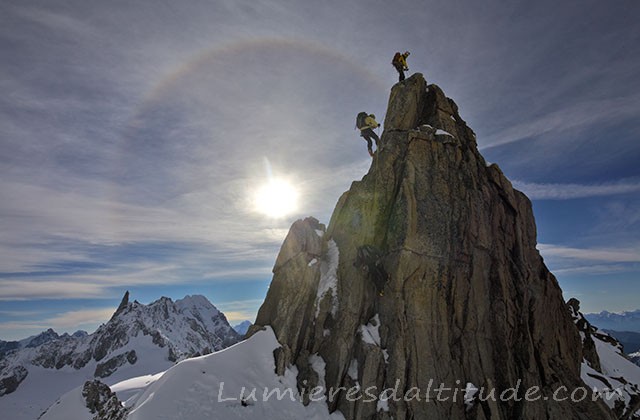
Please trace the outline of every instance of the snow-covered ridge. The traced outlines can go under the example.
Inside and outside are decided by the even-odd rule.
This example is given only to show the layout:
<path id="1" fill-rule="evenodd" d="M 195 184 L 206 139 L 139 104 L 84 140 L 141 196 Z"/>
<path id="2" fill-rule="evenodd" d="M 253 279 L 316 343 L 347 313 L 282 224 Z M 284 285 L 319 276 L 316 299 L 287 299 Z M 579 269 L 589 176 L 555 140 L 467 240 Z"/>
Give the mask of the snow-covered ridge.
<path id="1" fill-rule="evenodd" d="M 295 368 L 289 368 L 284 376 L 276 376 L 273 351 L 280 346 L 272 330 L 268 327 L 244 341 L 222 351 L 200 357 L 184 360 L 161 374 L 130 379 L 111 386 L 128 411 L 128 420 L 170 419 L 247 420 L 279 419 L 284 420 L 339 420 L 344 418 L 339 411 L 330 414 L 325 401 L 312 401 L 307 407 L 301 402 L 302 398 L 298 393 Z M 83 387 L 78 387 L 65 395 L 42 416 L 41 420 L 63 420 L 83 418 L 91 419 L 81 394 Z M 324 362 L 318 357 L 314 366 L 321 372 Z"/>
<path id="2" fill-rule="evenodd" d="M 579 302 L 575 299 L 571 299 L 568 304 L 571 315 L 582 339 L 583 353 L 584 358 L 581 368 L 581 378 L 588 387 L 598 393 L 600 397 L 619 418 L 640 418 L 640 367 L 635 364 L 624 354 L 622 345 L 612 336 L 592 325 L 579 310 Z"/>
<path id="3" fill-rule="evenodd" d="M 339 250 L 335 241 L 332 239 L 328 241 L 327 261 L 321 261 L 321 274 L 317 290 L 316 305 L 316 317 L 318 316 L 320 309 L 320 303 L 326 294 L 330 294 L 331 298 L 331 313 L 335 315 L 338 309 L 339 304 L 337 292 L 337 272 L 339 261 Z"/>
<path id="4" fill-rule="evenodd" d="M 135 301 L 129 302 L 128 291 L 111 319 L 91 334 L 82 333 L 59 335 L 52 330 L 20 342 L 4 352 L 0 352 L 0 412 L 10 413 L 13 420 L 34 418 L 63 393 L 96 376 L 109 384 L 133 376 L 152 374 L 165 370 L 180 360 L 217 351 L 235 343 L 241 338 L 231 327 L 222 313 L 203 296 L 188 296 L 174 302 L 169 298 L 163 297 L 147 305 Z"/>

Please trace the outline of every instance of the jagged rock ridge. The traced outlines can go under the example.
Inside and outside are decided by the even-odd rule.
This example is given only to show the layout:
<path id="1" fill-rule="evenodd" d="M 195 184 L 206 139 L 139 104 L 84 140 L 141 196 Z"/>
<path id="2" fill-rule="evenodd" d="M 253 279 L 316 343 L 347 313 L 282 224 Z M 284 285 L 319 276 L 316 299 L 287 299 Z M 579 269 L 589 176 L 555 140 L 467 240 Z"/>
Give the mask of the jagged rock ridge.
<path id="1" fill-rule="evenodd" d="M 520 385 L 521 392 L 536 386 L 544 397 L 535 402 L 450 399 L 444 402 L 408 401 L 349 401 L 344 391 L 328 402 L 331 410 L 339 409 L 347 419 L 542 419 L 613 419 L 613 414 L 601 401 L 552 401 L 552 392 L 562 386 L 572 389 L 583 386 L 580 369 L 583 359 L 581 341 L 556 281 L 536 249 L 536 229 L 530 202 L 523 193 L 514 190 L 497 165 L 487 165 L 477 149 L 475 135 L 460 116 L 456 104 L 435 85 L 428 85 L 421 74 L 416 74 L 392 88 L 381 143 L 368 174 L 340 198 L 327 229 L 312 217 L 294 223 L 275 263 L 273 281 L 250 334 L 269 324 L 282 346 L 274 352 L 278 374 L 283 374 L 287 366 L 296 365 L 300 390 L 324 383 L 327 388 L 398 388 L 402 395 L 413 387 L 428 391 L 430 382 L 463 389 L 465 385 L 499 392 Z M 314 366 L 319 357 L 326 363 L 323 379 Z"/>
<path id="2" fill-rule="evenodd" d="M 629 364 L 634 362 L 633 357 L 628 358 L 624 353 L 622 344 L 614 337 L 592 325 L 580 311 L 580 302 L 572 297 L 567 303 L 572 318 L 579 332 L 582 344 L 583 361 L 581 371 L 581 376 L 584 382 L 592 389 L 596 389 L 608 397 L 603 399 L 618 419 L 640 419 L 640 370 Z"/>
<path id="3" fill-rule="evenodd" d="M 40 375 L 46 372 L 67 368 L 59 388 L 47 390 L 52 400 L 47 402 L 43 409 L 62 393 L 80 384 L 88 377 L 107 378 L 111 379 L 115 372 L 130 372 L 134 375 L 155 373 L 168 368 L 175 362 L 189 357 L 202 355 L 223 349 L 239 341 L 240 337 L 232 328 L 224 315 L 203 296 L 188 296 L 174 302 L 169 298 L 163 297 L 147 305 L 134 301 L 130 303 L 128 291 L 110 320 L 91 334 L 80 332 L 59 335 L 50 329 L 37 336 L 16 342 L 0 355 L 0 409 L 8 409 L 3 396 L 20 390 L 20 386 L 33 371 Z M 72 378 L 68 370 L 75 370 L 80 372 Z M 82 382 L 72 383 L 74 377 Z"/>

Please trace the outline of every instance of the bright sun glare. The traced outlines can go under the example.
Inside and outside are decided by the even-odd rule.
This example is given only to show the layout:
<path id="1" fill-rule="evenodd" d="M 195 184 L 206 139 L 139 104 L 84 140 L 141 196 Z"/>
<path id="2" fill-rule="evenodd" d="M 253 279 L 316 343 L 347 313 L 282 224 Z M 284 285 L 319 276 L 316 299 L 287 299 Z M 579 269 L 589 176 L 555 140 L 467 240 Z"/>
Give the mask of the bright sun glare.
<path id="1" fill-rule="evenodd" d="M 286 216 L 297 210 L 298 204 L 298 193 L 291 183 L 281 179 L 271 179 L 258 190 L 255 197 L 255 202 L 256 210 L 272 218 L 278 218 Z"/>

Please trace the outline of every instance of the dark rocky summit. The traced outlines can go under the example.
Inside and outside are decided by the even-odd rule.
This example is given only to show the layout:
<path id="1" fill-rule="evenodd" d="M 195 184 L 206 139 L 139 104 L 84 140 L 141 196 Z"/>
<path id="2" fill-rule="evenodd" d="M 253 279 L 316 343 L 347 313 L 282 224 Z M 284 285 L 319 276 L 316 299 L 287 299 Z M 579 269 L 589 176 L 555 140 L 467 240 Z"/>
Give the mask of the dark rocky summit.
<path id="1" fill-rule="evenodd" d="M 554 276 L 549 272 L 536 248 L 536 229 L 530 201 L 510 184 L 497 165 L 487 165 L 477 149 L 475 135 L 460 116 L 456 104 L 436 85 L 428 85 L 419 73 L 392 88 L 380 146 L 367 175 L 340 198 L 327 229 L 312 217 L 294 223 L 275 263 L 273 281 L 249 335 L 269 324 L 283 346 L 275 352 L 277 374 L 282 374 L 289 364 L 298 367 L 298 386 L 302 391 L 324 382 L 327 388 L 376 387 L 378 393 L 386 388 L 396 388 L 401 396 L 415 387 L 423 394 L 440 386 L 463 389 L 469 384 L 482 389 L 485 397 L 494 389 L 497 395 L 510 388 L 517 388 L 517 395 L 507 401 L 461 397 L 464 391 L 443 401 L 435 401 L 436 392 L 431 392 L 431 400 L 349 401 L 344 390 L 328 402 L 331 410 L 339 409 L 347 419 L 614 419 L 612 412 L 600 401 L 553 401 L 553 392 L 563 385 L 569 390 L 584 386 L 579 374 L 583 357 L 581 340 Z M 524 391 L 539 386 L 541 399 L 525 403 Z M 320 378 L 313 362 L 319 355 L 325 362 L 325 379 Z"/>

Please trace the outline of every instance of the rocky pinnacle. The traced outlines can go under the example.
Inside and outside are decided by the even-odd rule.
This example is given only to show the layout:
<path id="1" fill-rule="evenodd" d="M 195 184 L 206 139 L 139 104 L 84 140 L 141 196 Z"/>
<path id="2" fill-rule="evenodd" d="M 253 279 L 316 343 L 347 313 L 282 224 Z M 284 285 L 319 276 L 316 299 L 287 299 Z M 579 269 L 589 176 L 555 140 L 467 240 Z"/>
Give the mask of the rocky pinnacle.
<path id="1" fill-rule="evenodd" d="M 327 229 L 312 217 L 294 223 L 277 258 L 272 283 L 250 334 L 269 324 L 282 346 L 274 354 L 278 374 L 295 365 L 301 392 L 323 383 L 331 410 L 339 409 L 347 419 L 613 419 L 607 407 L 599 401 L 554 401 L 553 392 L 564 386 L 570 392 L 584 385 L 580 378 L 580 365 L 583 359 L 581 341 L 555 277 L 548 271 L 536 247 L 536 229 L 530 200 L 512 186 L 496 164 L 488 165 L 477 149 L 475 135 L 460 116 L 456 105 L 437 85 L 428 85 L 420 73 L 392 87 L 380 145 L 368 173 L 340 197 Z M 353 387 L 396 390 L 393 399 L 349 398 L 347 390 Z M 536 401 L 525 401 L 525 391 L 539 388 Z M 465 402 L 465 387 L 480 388 L 484 394 L 469 392 Z M 512 397 L 501 401 L 498 395 L 513 388 Z M 437 386 L 450 388 L 437 401 Z M 316 368 L 321 357 L 325 369 Z M 495 398 L 487 398 L 493 389 Z"/>

